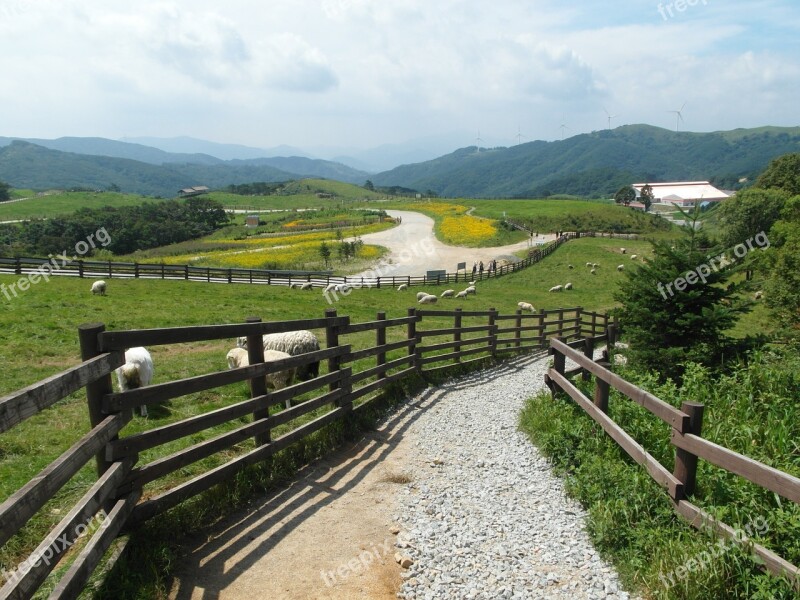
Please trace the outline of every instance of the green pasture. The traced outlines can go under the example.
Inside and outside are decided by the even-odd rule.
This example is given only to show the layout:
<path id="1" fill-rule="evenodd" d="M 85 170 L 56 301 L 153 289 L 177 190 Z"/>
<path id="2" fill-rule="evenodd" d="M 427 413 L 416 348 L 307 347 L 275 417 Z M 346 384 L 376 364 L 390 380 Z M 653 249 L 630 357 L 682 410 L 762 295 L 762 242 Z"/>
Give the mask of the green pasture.
<path id="1" fill-rule="evenodd" d="M 46 218 L 72 213 L 81 208 L 88 208 L 95 209 L 107 206 L 117 207 L 122 206 L 136 205 L 146 202 L 154 202 L 163 200 L 138 195 L 113 192 L 47 192 L 41 196 L 26 190 L 26 195 L 21 196 L 28 199 L 12 202 L 0 203 L 0 221 Z"/>

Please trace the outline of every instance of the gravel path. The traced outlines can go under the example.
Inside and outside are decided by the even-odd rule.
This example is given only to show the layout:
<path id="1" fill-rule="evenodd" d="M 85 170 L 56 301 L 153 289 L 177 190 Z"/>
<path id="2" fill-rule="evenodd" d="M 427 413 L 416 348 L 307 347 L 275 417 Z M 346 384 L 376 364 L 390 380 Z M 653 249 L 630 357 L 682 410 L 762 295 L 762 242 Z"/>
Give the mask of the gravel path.
<path id="1" fill-rule="evenodd" d="M 410 467 L 413 480 L 401 493 L 395 518 L 403 529 L 397 539 L 398 550 L 415 562 L 403 575 L 404 582 L 397 597 L 410 599 L 479 598 L 493 599 L 562 598 L 630 598 L 621 588 L 616 572 L 596 554 L 584 530 L 585 512 L 578 503 L 566 497 L 561 480 L 552 474 L 547 461 L 517 428 L 519 412 L 527 398 L 543 387 L 548 356 L 518 358 L 490 371 L 470 375 L 421 394 L 420 406 L 430 405 L 407 431 L 415 459 Z"/>

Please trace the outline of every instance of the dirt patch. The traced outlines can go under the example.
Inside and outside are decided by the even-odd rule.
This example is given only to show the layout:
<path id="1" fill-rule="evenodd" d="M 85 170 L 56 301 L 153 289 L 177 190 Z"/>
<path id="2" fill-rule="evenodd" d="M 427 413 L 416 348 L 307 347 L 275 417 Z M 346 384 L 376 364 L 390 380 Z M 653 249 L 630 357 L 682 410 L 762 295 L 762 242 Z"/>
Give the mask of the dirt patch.
<path id="1" fill-rule="evenodd" d="M 387 600 L 395 598 L 401 582 L 401 567 L 396 563 L 392 517 L 398 492 L 410 479 L 407 462 L 413 455 L 403 434 L 406 428 L 419 412 L 417 406 L 405 405 L 380 428 L 367 434 L 358 442 L 304 469 L 291 485 L 251 505 L 248 509 L 226 519 L 196 540 L 176 570 L 169 598 L 176 600 L 200 599 L 253 600 L 260 598 L 345 600 L 362 598 Z"/>

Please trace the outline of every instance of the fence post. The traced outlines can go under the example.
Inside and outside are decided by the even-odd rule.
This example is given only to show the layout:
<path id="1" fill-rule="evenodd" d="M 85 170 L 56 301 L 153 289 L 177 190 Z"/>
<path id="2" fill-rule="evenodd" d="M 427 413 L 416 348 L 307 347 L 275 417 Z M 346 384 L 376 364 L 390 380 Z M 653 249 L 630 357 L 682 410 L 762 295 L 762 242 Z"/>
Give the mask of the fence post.
<path id="1" fill-rule="evenodd" d="M 695 490 L 698 457 L 683 449 L 676 448 L 675 465 L 673 474 L 683 485 L 683 495 L 688 496 L 693 494 Z M 680 410 L 689 416 L 689 427 L 686 432 L 700 437 L 702 430 L 702 424 L 704 409 L 704 405 L 700 403 L 688 402 L 683 402 Z"/>
<path id="2" fill-rule="evenodd" d="M 78 260 L 78 270 L 79 278 L 83 278 L 84 276 L 84 267 L 83 260 Z"/>
<path id="3" fill-rule="evenodd" d="M 207 278 L 207 282 L 209 282 L 211 281 L 210 272 L 210 267 L 207 267 L 207 272 L 206 276 Z"/>
<path id="4" fill-rule="evenodd" d="M 583 337 L 582 326 L 582 312 L 583 310 L 581 306 L 576 308 L 575 324 L 576 330 L 573 335 L 577 338 Z"/>
<path id="5" fill-rule="evenodd" d="M 165 279 L 165 264 L 163 263 L 159 266 L 161 266 L 161 276 L 162 280 Z"/>
<path id="6" fill-rule="evenodd" d="M 490 328 L 489 333 L 490 337 L 489 344 L 490 352 L 493 359 L 496 359 L 497 349 L 497 331 L 498 327 L 496 323 L 496 319 L 498 315 L 498 312 L 496 308 L 490 308 L 488 324 Z"/>
<path id="7" fill-rule="evenodd" d="M 21 261 L 20 257 L 16 257 L 15 260 L 15 265 L 14 270 L 15 268 L 15 274 L 20 275 L 22 274 L 22 268 Z"/>
<path id="8" fill-rule="evenodd" d="M 134 278 L 139 278 L 139 264 L 138 262 L 134 262 Z"/>
<path id="9" fill-rule="evenodd" d="M 553 356 L 553 369 L 559 374 L 564 375 L 565 371 L 566 358 L 564 354 L 551 345 L 548 352 Z M 552 397 L 554 399 L 557 392 L 561 388 L 547 375 L 545 375 L 545 383 L 550 388 Z M 564 341 L 559 337 L 553 339 L 556 339 L 560 341 Z"/>
<path id="10" fill-rule="evenodd" d="M 382 346 L 386 344 L 386 330 L 385 326 L 381 326 L 376 329 L 376 346 Z M 376 366 L 380 366 L 386 363 L 386 352 L 381 352 L 377 354 L 376 361 Z M 377 312 L 377 320 L 382 321 L 386 320 L 386 312 Z M 384 379 L 386 376 L 386 370 L 379 370 L 377 374 L 377 379 Z"/>
<path id="11" fill-rule="evenodd" d="M 516 314 L 515 325 L 516 329 L 514 337 L 515 337 L 515 347 L 519 348 L 521 345 L 521 329 L 523 320 L 522 319 L 522 310 L 517 308 Z"/>
<path id="12" fill-rule="evenodd" d="M 461 352 L 461 343 L 457 343 L 461 341 L 462 313 L 463 309 L 459 307 L 454 310 L 454 329 L 456 329 L 453 335 L 454 347 L 454 352 Z M 461 357 L 456 355 L 454 362 L 458 363 L 461 362 Z"/>
<path id="13" fill-rule="evenodd" d="M 419 356 L 418 358 L 416 347 L 417 340 L 416 333 L 416 321 L 409 321 L 407 329 L 407 339 L 414 342 L 408 346 L 408 355 L 414 357 L 411 363 L 418 373 L 420 371 Z M 407 317 L 416 317 L 416 308 L 407 308 Z"/>
<path id="14" fill-rule="evenodd" d="M 596 337 L 597 333 L 597 313 L 598 312 L 594 311 L 591 314 L 592 318 L 591 329 L 592 327 L 591 335 Z"/>
<path id="15" fill-rule="evenodd" d="M 112 278 L 113 274 L 112 269 L 112 261 L 109 260 L 108 263 L 108 277 L 111 278 Z"/>
<path id="16" fill-rule="evenodd" d="M 586 336 L 584 339 L 584 355 L 590 360 L 594 360 L 594 345 L 595 347 L 594 337 L 590 336 Z M 587 381 L 590 379 L 591 375 L 587 369 L 582 369 L 582 380 Z"/>
<path id="17" fill-rule="evenodd" d="M 247 340 L 248 360 L 250 365 L 253 365 L 264 362 L 264 349 L 262 336 L 260 332 L 259 333 L 248 335 Z M 263 376 L 249 379 L 251 398 L 264 397 L 267 393 L 266 378 Z M 259 446 L 270 442 L 272 432 L 268 431 L 255 435 L 255 444 Z M 253 415 L 254 421 L 268 419 L 269 415 L 269 410 L 267 405 L 265 408 L 254 411 Z M 246 323 L 261 323 L 261 318 L 253 316 L 246 319 Z M 264 405 L 268 403 L 268 399 L 265 399 Z"/>
<path id="18" fill-rule="evenodd" d="M 98 425 L 107 416 L 102 413 L 102 400 L 105 395 L 113 392 L 110 372 L 108 375 L 86 385 L 86 393 L 90 423 L 92 428 Z M 78 326 L 79 341 L 82 361 L 88 360 L 101 354 L 98 337 L 105 329 L 105 325 L 101 323 L 89 323 Z M 96 469 L 99 478 L 111 465 L 111 463 L 105 459 L 105 449 L 96 454 Z"/>
<path id="19" fill-rule="evenodd" d="M 539 344 L 542 348 L 546 348 L 546 330 L 545 317 L 546 319 L 545 309 L 541 308 L 538 314 L 538 324 L 540 335 L 540 339 Z"/>
<path id="20" fill-rule="evenodd" d="M 325 318 L 329 320 L 326 325 L 326 347 L 330 348 L 339 346 L 339 339 L 338 328 L 333 325 L 331 320 L 337 318 L 337 311 L 333 308 L 325 309 Z M 340 369 L 341 361 L 339 356 L 328 358 L 328 372 L 332 373 Z M 334 391 L 340 387 L 340 382 L 334 382 L 329 385 L 329 391 Z"/>
<path id="21" fill-rule="evenodd" d="M 617 325 L 612 323 L 612 324 L 608 325 L 607 329 L 608 339 L 607 344 L 610 350 L 614 347 L 617 337 Z"/>

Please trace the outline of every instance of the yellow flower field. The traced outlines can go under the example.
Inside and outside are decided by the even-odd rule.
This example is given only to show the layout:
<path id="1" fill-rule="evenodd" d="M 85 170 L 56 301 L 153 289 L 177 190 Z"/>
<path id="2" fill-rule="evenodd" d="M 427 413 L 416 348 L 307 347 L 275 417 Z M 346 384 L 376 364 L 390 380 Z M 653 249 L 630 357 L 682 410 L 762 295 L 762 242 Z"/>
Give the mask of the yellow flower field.
<path id="1" fill-rule="evenodd" d="M 492 220 L 476 217 L 469 215 L 461 215 L 459 216 L 444 216 L 440 225 L 439 230 L 444 242 L 453 245 L 475 246 L 493 238 L 497 235 L 497 229 Z"/>

